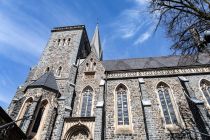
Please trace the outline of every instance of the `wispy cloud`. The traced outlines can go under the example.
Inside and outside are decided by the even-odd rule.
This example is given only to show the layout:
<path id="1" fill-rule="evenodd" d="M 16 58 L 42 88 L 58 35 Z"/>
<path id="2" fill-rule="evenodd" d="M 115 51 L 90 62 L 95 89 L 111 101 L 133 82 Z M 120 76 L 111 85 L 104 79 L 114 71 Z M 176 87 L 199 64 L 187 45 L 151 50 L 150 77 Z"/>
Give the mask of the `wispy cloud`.
<path id="1" fill-rule="evenodd" d="M 0 19 L 4 19 L 0 23 L 0 54 L 17 63 L 25 65 L 32 65 L 37 59 L 40 55 L 47 42 L 49 35 L 49 31 L 52 26 L 58 26 L 67 25 L 69 21 L 74 22 L 78 22 L 79 20 L 70 14 L 68 8 L 63 5 L 59 3 L 59 7 L 56 3 L 50 3 L 43 0 L 40 1 L 40 6 L 35 8 L 33 4 L 24 5 L 24 2 L 18 2 L 14 5 L 12 1 L 3 1 L 1 6 L 5 8 L 0 10 Z M 46 18 L 41 19 L 35 16 L 42 6 L 43 7 L 43 16 Z M 28 8 L 30 12 L 26 12 Z M 22 9 L 23 5 L 25 9 Z"/>
<path id="2" fill-rule="evenodd" d="M 142 43 L 146 41 L 151 37 L 153 27 L 156 21 L 153 19 L 152 15 L 150 15 L 147 8 L 148 0 L 131 0 L 129 1 L 134 3 L 134 6 L 128 9 L 125 9 L 113 24 L 113 25 L 116 30 L 116 35 L 126 39 L 134 39 L 134 45 L 137 45 Z"/>
<path id="3" fill-rule="evenodd" d="M 138 37 L 134 43 L 134 45 L 137 45 L 142 43 L 149 39 L 152 34 L 153 34 L 154 30 L 155 27 L 153 26 L 151 26 L 148 30 Z"/>

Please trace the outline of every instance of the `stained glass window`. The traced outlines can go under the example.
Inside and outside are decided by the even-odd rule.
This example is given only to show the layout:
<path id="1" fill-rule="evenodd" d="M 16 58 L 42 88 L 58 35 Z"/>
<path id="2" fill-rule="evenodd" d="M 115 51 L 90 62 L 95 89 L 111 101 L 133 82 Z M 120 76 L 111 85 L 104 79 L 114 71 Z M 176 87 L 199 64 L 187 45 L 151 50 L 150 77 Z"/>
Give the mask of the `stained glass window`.
<path id="1" fill-rule="evenodd" d="M 120 85 L 117 90 L 117 111 L 118 121 L 118 125 L 129 125 L 129 119 L 128 106 L 127 99 L 128 101 L 127 96 L 127 92 L 126 88 L 122 85 Z"/>
<path id="2" fill-rule="evenodd" d="M 164 116 L 166 124 L 176 124 L 177 122 L 177 120 L 174 109 L 170 95 L 169 88 L 166 84 L 162 83 L 160 85 L 159 83 L 158 90 L 159 98 L 161 103 L 162 109 Z"/>
<path id="3" fill-rule="evenodd" d="M 91 116 L 92 102 L 92 93 L 93 91 L 91 87 L 86 87 L 83 92 L 83 99 L 82 103 L 81 116 L 83 117 L 87 117 Z"/>
<path id="4" fill-rule="evenodd" d="M 201 89 L 209 105 L 210 105 L 210 82 L 206 80 L 202 80 L 201 83 Z"/>

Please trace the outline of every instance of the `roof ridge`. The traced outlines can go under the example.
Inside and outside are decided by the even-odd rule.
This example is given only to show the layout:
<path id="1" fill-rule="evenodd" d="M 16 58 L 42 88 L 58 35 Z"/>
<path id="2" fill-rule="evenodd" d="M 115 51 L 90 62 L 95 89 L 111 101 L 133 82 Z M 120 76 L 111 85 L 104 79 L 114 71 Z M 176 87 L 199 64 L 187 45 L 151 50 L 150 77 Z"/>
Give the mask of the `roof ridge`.
<path id="1" fill-rule="evenodd" d="M 128 60 L 141 59 L 148 59 L 152 58 L 152 59 L 156 58 L 160 58 L 173 57 L 179 57 L 182 55 L 169 55 L 165 56 L 160 56 L 148 57 L 134 58 L 118 59 L 102 60 L 105 61 L 115 61 L 124 60 Z"/>

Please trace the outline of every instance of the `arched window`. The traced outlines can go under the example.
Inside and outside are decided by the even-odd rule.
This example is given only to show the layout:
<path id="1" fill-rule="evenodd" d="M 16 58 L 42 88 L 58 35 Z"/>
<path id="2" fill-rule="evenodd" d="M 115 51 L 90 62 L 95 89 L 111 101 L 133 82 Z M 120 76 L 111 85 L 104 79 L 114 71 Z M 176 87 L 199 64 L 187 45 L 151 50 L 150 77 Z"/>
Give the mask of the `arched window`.
<path id="1" fill-rule="evenodd" d="M 47 101 L 46 100 L 42 102 L 39 109 L 37 114 L 36 119 L 33 126 L 32 131 L 33 134 L 36 134 L 38 130 L 43 117 L 44 112 L 47 105 Z"/>
<path id="2" fill-rule="evenodd" d="M 62 67 L 60 66 L 57 71 L 57 75 L 60 76 L 61 74 Z"/>
<path id="3" fill-rule="evenodd" d="M 81 112 L 81 116 L 83 117 L 87 117 L 91 116 L 92 104 L 92 99 L 93 89 L 89 86 L 87 86 L 83 91 L 83 98 Z"/>
<path id="4" fill-rule="evenodd" d="M 204 96 L 205 96 L 205 98 L 208 104 L 210 105 L 210 82 L 206 80 L 202 79 L 204 80 L 201 80 L 200 85 L 202 91 Z"/>
<path id="5" fill-rule="evenodd" d="M 176 124 L 177 122 L 177 120 L 173 105 L 170 93 L 170 89 L 168 85 L 162 82 L 160 82 L 157 87 L 159 97 L 162 109 L 163 114 L 165 119 L 165 123 L 168 124 Z"/>
<path id="6" fill-rule="evenodd" d="M 125 86 L 121 84 L 117 87 L 116 91 L 117 95 L 117 111 L 118 125 L 129 125 L 129 120 L 128 105 L 127 90 Z"/>
<path id="7" fill-rule="evenodd" d="M 29 114 L 29 110 L 31 105 L 33 101 L 33 99 L 32 98 L 28 98 L 24 104 L 22 109 L 20 113 L 19 119 L 25 118 L 30 115 L 32 114 Z M 23 127 L 26 120 L 27 119 L 24 119 L 20 122 L 19 127 L 22 128 Z"/>

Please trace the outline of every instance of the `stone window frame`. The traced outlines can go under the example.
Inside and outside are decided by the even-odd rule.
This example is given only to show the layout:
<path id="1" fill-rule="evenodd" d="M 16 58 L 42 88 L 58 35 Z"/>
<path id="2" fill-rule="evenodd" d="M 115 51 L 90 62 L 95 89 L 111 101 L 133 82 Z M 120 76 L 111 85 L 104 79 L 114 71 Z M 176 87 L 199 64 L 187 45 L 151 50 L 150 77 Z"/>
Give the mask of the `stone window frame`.
<path id="1" fill-rule="evenodd" d="M 32 122 L 31 123 L 29 134 L 31 136 L 33 136 L 33 139 L 40 139 L 43 128 L 44 130 L 45 123 L 44 123 L 47 118 L 48 112 L 50 108 L 50 101 L 47 99 L 42 99 L 41 101 L 36 108 L 37 108 L 35 111 L 35 116 L 36 116 Z M 36 118 L 40 109 L 44 102 L 46 102 L 46 103 L 43 115 L 42 114 L 42 118 L 39 125 L 38 129 L 36 133 L 33 133 L 32 130 L 34 126 L 34 124 L 36 120 Z"/>
<path id="2" fill-rule="evenodd" d="M 82 106 L 83 102 L 83 98 L 84 90 L 89 87 L 92 89 L 92 98 L 91 111 L 91 115 L 86 117 L 92 117 L 94 114 L 94 104 L 95 98 L 94 100 L 95 94 L 95 92 L 93 87 L 89 85 L 87 85 L 83 88 L 82 89 L 80 97 L 80 101 L 78 115 L 81 117 Z"/>
<path id="3" fill-rule="evenodd" d="M 26 105 L 28 102 L 28 101 L 32 104 L 34 100 L 34 97 L 30 96 L 26 98 L 22 105 L 18 114 L 16 118 L 16 120 L 20 119 L 24 116 L 26 109 Z M 19 126 L 21 122 L 22 121 L 18 121 L 17 124 Z M 29 101 L 30 100 L 32 101 Z"/>
<path id="4" fill-rule="evenodd" d="M 210 80 L 206 79 L 207 78 L 203 78 L 199 80 L 199 90 L 201 91 L 203 99 L 204 99 L 205 103 L 207 108 L 210 109 L 210 104 L 207 99 L 206 96 L 205 96 L 201 86 L 201 82 L 204 81 L 209 85 L 210 88 Z M 210 95 L 210 92 L 209 93 Z"/>
<path id="5" fill-rule="evenodd" d="M 133 132 L 132 125 L 133 127 L 132 122 L 131 104 L 130 93 L 129 89 L 127 85 L 123 83 L 119 83 L 114 89 L 113 94 L 114 92 L 114 120 L 115 132 L 113 133 L 118 134 L 132 134 Z M 118 125 L 118 114 L 117 99 L 117 88 L 121 85 L 122 85 L 126 88 L 127 92 L 126 91 L 127 97 L 127 101 L 129 121 L 129 125 Z"/>
<path id="6" fill-rule="evenodd" d="M 159 107 L 160 111 L 160 115 L 162 120 L 162 123 L 163 127 L 168 131 L 166 132 L 170 132 L 167 130 L 170 130 L 171 132 L 175 132 L 179 130 L 181 125 L 182 126 L 184 126 L 181 117 L 178 107 L 177 103 L 174 96 L 174 93 L 171 86 L 165 82 L 163 81 L 159 81 L 156 85 L 155 90 L 157 97 Z M 166 85 L 167 86 L 168 86 L 169 95 L 171 100 L 171 104 L 172 103 L 175 114 L 177 121 L 178 125 L 176 124 L 166 124 L 165 117 L 163 111 L 163 110 L 160 99 L 158 91 L 158 86 L 161 82 L 162 83 Z M 180 126 L 178 126 L 179 124 Z"/>

